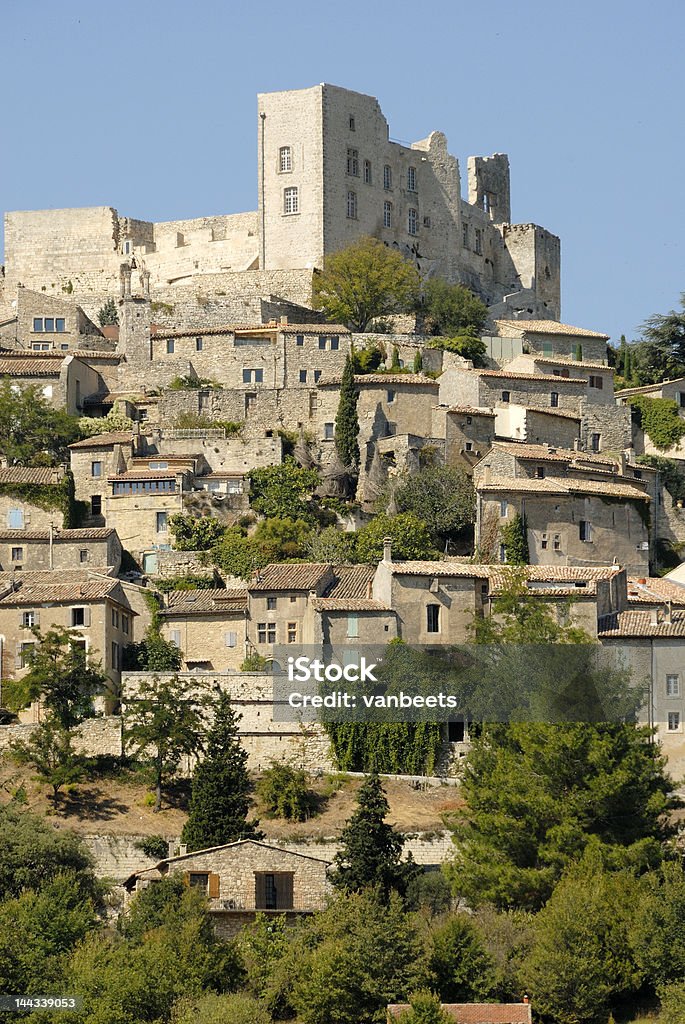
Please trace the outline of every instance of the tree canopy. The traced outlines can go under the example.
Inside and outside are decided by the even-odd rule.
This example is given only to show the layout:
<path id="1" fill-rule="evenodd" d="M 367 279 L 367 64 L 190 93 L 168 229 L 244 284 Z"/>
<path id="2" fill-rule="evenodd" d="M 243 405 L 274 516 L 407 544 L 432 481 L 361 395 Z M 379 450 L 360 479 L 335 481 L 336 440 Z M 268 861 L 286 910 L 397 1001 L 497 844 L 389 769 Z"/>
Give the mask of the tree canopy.
<path id="1" fill-rule="evenodd" d="M 479 336 L 487 318 L 487 306 L 471 291 L 463 285 L 451 284 L 441 277 L 431 277 L 424 283 L 424 303 L 425 317 L 431 334 L 453 337 L 463 335 Z"/>
<path id="2" fill-rule="evenodd" d="M 462 469 L 443 466 L 426 468 L 408 478 L 394 490 L 394 500 L 399 513 L 411 513 L 424 522 L 430 531 L 432 541 L 443 548 L 449 540 L 453 540 L 464 528 L 475 521 L 475 494 L 471 480 Z"/>
<path id="3" fill-rule="evenodd" d="M 62 409 L 55 409 L 47 402 L 38 385 L 22 386 L 18 387 L 6 376 L 0 380 L 0 453 L 6 458 L 9 465 L 36 466 L 58 465 L 68 461 L 68 445 L 76 441 L 80 436 L 78 420 Z"/>
<path id="4" fill-rule="evenodd" d="M 366 236 L 339 252 L 326 257 L 323 271 L 314 277 L 314 306 L 322 310 L 329 319 L 349 325 L 356 332 L 364 332 L 373 319 L 383 315 L 410 310 L 417 300 L 420 280 L 417 270 L 397 251 L 375 238 Z"/>

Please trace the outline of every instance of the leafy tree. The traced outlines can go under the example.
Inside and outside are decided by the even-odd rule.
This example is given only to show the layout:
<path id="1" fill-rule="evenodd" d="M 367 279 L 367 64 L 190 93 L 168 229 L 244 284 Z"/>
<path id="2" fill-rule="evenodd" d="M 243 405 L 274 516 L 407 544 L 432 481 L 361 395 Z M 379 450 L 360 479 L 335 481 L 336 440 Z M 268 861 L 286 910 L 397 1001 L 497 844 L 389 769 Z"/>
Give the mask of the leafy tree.
<path id="1" fill-rule="evenodd" d="M 638 422 L 655 446 L 660 449 L 666 449 L 678 444 L 685 434 L 685 422 L 680 418 L 678 405 L 674 400 L 663 398 L 651 398 L 645 395 L 634 395 L 629 399 L 629 403 L 635 414 Z"/>
<path id="2" fill-rule="evenodd" d="M 415 354 L 413 362 L 413 372 L 416 374 L 421 373 L 423 369 L 423 359 L 422 354 L 419 349 Z"/>
<path id="3" fill-rule="evenodd" d="M 53 805 L 57 805 L 61 788 L 72 785 L 82 780 L 85 769 L 84 759 L 75 752 L 70 732 L 57 722 L 55 718 L 51 715 L 36 728 L 27 741 L 17 741 L 11 745 L 11 754 L 16 763 L 29 765 L 35 769 L 37 779 L 52 788 Z"/>
<path id="4" fill-rule="evenodd" d="M 433 915 L 438 915 L 449 911 L 452 902 L 451 889 L 448 879 L 442 871 L 425 871 L 413 878 L 407 887 L 406 902 L 407 908 L 416 911 L 421 910 Z"/>
<path id="5" fill-rule="evenodd" d="M 482 330 L 487 318 L 487 306 L 465 286 L 449 283 L 444 279 L 435 277 L 427 280 L 424 287 L 424 305 L 425 315 L 430 327 L 430 333 L 437 335 L 462 335 L 467 334 L 478 336 Z"/>
<path id="6" fill-rule="evenodd" d="M 352 347 L 350 354 L 352 362 L 352 366 L 354 374 L 362 375 L 372 373 L 378 370 L 385 358 L 383 350 L 378 343 L 371 343 L 360 349 Z"/>
<path id="7" fill-rule="evenodd" d="M 309 791 L 305 772 L 285 762 L 272 761 L 269 767 L 263 771 L 257 786 L 257 793 L 265 808 L 268 816 L 284 818 L 289 821 L 305 821 L 310 817 L 312 810 L 312 797 Z"/>
<path id="8" fill-rule="evenodd" d="M 0 829 L 2 836 L 0 847 L 0 901 L 20 896 L 25 890 L 40 890 L 58 875 L 67 873 L 76 878 L 83 896 L 95 898 L 100 889 L 94 874 L 92 856 L 79 837 L 72 832 L 54 828 L 43 819 L 10 803 L 0 808 Z"/>
<path id="9" fill-rule="evenodd" d="M 677 311 L 673 310 L 666 314 L 656 314 L 648 318 L 641 327 L 643 338 L 654 345 L 664 347 L 677 359 L 680 364 L 685 364 L 685 291 L 680 298 L 681 310 Z"/>
<path id="10" fill-rule="evenodd" d="M 517 512 L 512 518 L 511 522 L 505 525 L 502 530 L 502 537 L 505 549 L 507 563 L 513 565 L 527 565 L 530 561 L 526 518 Z"/>
<path id="11" fill-rule="evenodd" d="M 170 530 L 174 537 L 174 547 L 178 550 L 208 550 L 221 540 L 226 527 L 217 519 L 210 516 L 198 517 L 182 513 L 173 515 L 169 519 Z"/>
<path id="12" fill-rule="evenodd" d="M 632 873 L 606 871 L 598 850 L 589 850 L 581 863 L 573 867 L 561 881 L 533 923 L 534 943 L 524 968 L 524 975 L 538 1013 L 562 1024 L 606 1021 L 609 1010 L 617 1000 L 636 994 L 641 987 L 643 976 L 635 961 L 630 938 L 630 918 L 639 895 L 639 883 Z"/>
<path id="13" fill-rule="evenodd" d="M 409 996 L 410 1009 L 401 1013 L 398 1019 L 398 1024 L 451 1024 L 453 1018 L 442 1008 L 440 997 L 427 990 L 421 990 Z"/>
<path id="14" fill-rule="evenodd" d="M 348 354 L 342 376 L 338 408 L 335 423 L 335 445 L 337 453 L 344 467 L 350 468 L 354 471 L 358 470 L 360 455 L 358 443 L 359 425 L 357 410 L 358 394 L 355 386 L 353 364 L 352 358 Z"/>
<path id="15" fill-rule="evenodd" d="M 277 1020 L 288 1015 L 290 991 L 292 986 L 288 960 L 291 941 L 297 933 L 287 923 L 284 915 L 275 916 L 257 913 L 254 924 L 244 929 L 239 939 L 239 950 L 246 974 L 245 988 L 247 993 L 264 1005 Z"/>
<path id="16" fill-rule="evenodd" d="M 661 1005 L 659 1016 L 659 1020 L 660 1024 L 685 1024 L 685 982 L 681 982 L 663 986 L 658 993 Z"/>
<path id="17" fill-rule="evenodd" d="M 286 957 L 293 978 L 292 1004 L 302 1024 L 357 1024 L 361 1021 L 384 1023 L 387 1003 L 404 1001 L 408 993 L 426 983 L 426 971 L 422 945 L 411 918 L 404 912 L 400 898 L 393 894 L 386 906 L 375 892 L 366 892 L 340 896 L 324 911 L 313 919 L 311 925 L 290 947 Z"/>
<path id="18" fill-rule="evenodd" d="M 247 655 L 240 666 L 240 672 L 263 672 L 267 667 L 269 663 L 265 657 L 256 652 Z"/>
<path id="19" fill-rule="evenodd" d="M 207 734 L 204 757 L 197 765 L 193 774 L 189 816 L 183 828 L 182 841 L 188 845 L 189 851 L 217 846 L 243 839 L 263 839 L 263 833 L 259 830 L 257 821 L 248 822 L 250 781 L 247 769 L 247 754 L 240 741 L 238 731 L 240 718 L 234 711 L 228 694 L 220 691 L 214 705 L 214 720 Z"/>
<path id="20" fill-rule="evenodd" d="M 306 557 L 307 545 L 312 534 L 312 525 L 303 519 L 294 520 L 289 518 L 270 517 L 259 522 L 250 540 L 259 553 L 259 560 L 265 559 L 264 564 Z"/>
<path id="21" fill-rule="evenodd" d="M 399 513 L 412 513 L 428 527 L 433 543 L 444 545 L 475 521 L 475 494 L 471 480 L 461 469 L 439 466 L 426 468 L 406 479 L 394 492 L 394 500 Z"/>
<path id="22" fill-rule="evenodd" d="M 247 580 L 253 576 L 256 570 L 267 565 L 271 558 L 248 536 L 243 528 L 237 525 L 227 529 L 218 544 L 213 547 L 211 553 L 212 561 L 226 573 Z"/>
<path id="23" fill-rule="evenodd" d="M 643 879 L 643 898 L 633 906 L 632 939 L 638 963 L 651 984 L 658 988 L 680 981 L 685 978 L 685 874 L 681 860 L 664 863 L 658 872 L 649 872 Z"/>
<path id="24" fill-rule="evenodd" d="M 366 777 L 358 792 L 356 810 L 346 824 L 340 836 L 341 849 L 334 858 L 335 869 L 331 876 L 332 883 L 337 888 L 349 893 L 357 892 L 372 888 L 376 889 L 386 902 L 392 890 L 404 895 L 410 880 L 419 870 L 412 860 L 401 862 L 403 839 L 385 819 L 389 806 L 378 774 L 372 773 Z"/>
<path id="25" fill-rule="evenodd" d="M 58 465 L 68 461 L 68 445 L 79 438 L 78 420 L 61 409 L 54 409 L 47 402 L 38 385 L 18 386 L 5 376 L 0 382 L 0 452 L 10 465 Z"/>
<path id="26" fill-rule="evenodd" d="M 353 331 L 363 333 L 374 318 L 408 309 L 415 303 L 419 288 L 419 276 L 415 268 L 398 252 L 375 238 L 365 236 L 348 247 L 327 257 L 323 271 L 314 277 L 314 307 L 321 309 L 329 319 L 350 325 Z"/>
<path id="27" fill-rule="evenodd" d="M 385 537 L 391 537 L 393 557 L 399 560 L 430 559 L 438 556 L 433 545 L 429 529 L 422 519 L 412 512 L 404 512 L 393 516 L 381 514 L 376 516 L 356 534 L 355 558 L 357 562 L 370 563 L 380 561 L 383 556 L 383 542 Z"/>
<path id="28" fill-rule="evenodd" d="M 182 653 L 174 643 L 165 639 L 161 633 L 161 620 L 160 615 L 162 600 L 158 594 L 149 590 L 143 595 L 150 612 L 150 621 L 143 638 L 139 643 L 129 645 L 124 652 L 124 666 L 127 670 L 159 672 L 174 672 L 180 670 L 182 659 Z"/>
<path id="29" fill-rule="evenodd" d="M 78 430 L 81 437 L 84 438 L 107 432 L 133 432 L 134 428 L 134 421 L 120 412 L 113 410 L 104 417 L 99 417 L 83 416 L 78 419 Z"/>
<path id="30" fill-rule="evenodd" d="M 465 359 L 471 360 L 475 367 L 484 367 L 486 363 L 487 346 L 481 338 L 468 335 L 458 335 L 454 337 L 435 337 L 429 343 L 429 347 L 455 353 Z"/>
<path id="31" fill-rule="evenodd" d="M 100 326 L 119 325 L 118 309 L 114 300 L 111 296 L 105 302 L 98 312 L 97 317 Z"/>
<path id="32" fill-rule="evenodd" d="M 251 506 L 266 517 L 272 517 L 296 520 L 310 520 L 309 501 L 312 493 L 320 481 L 318 475 L 314 470 L 304 469 L 298 466 L 292 456 L 287 456 L 281 464 L 255 469 L 249 473 Z"/>
<path id="33" fill-rule="evenodd" d="M 483 1001 L 488 997 L 493 987 L 493 963 L 484 946 L 478 929 L 469 916 L 463 913 L 448 916 L 444 921 L 433 928 L 428 937 L 428 966 L 432 976 L 432 985 L 444 1003 Z"/>
<path id="34" fill-rule="evenodd" d="M 62 958 L 80 942 L 97 923 L 96 907 L 92 898 L 84 894 L 80 883 L 73 874 L 58 874 L 45 882 L 39 890 L 27 889 L 19 896 L 0 903 L 0 977 L 5 990 L 20 993 L 32 991 L 45 991 L 60 983 Z"/>
<path id="35" fill-rule="evenodd" d="M 77 632 L 59 627 L 53 627 L 44 634 L 37 628 L 32 629 L 37 642 L 27 656 L 29 670 L 21 681 L 22 689 L 28 701 L 40 699 L 62 729 L 69 730 L 94 714 L 92 699 L 95 694 L 102 692 L 107 679 L 98 663 L 88 658 L 85 650 L 77 641 L 82 639 Z"/>
<path id="36" fill-rule="evenodd" d="M 155 812 L 160 811 L 163 786 L 178 768 L 182 757 L 196 755 L 202 749 L 205 730 L 204 709 L 207 705 L 206 698 L 197 695 L 197 681 L 181 679 L 178 675 L 161 677 L 154 675 L 151 680 L 142 680 L 135 698 L 129 698 L 126 705 L 124 734 L 125 744 L 139 756 L 149 758 L 153 767 L 155 792 Z"/>
<path id="37" fill-rule="evenodd" d="M 492 988 L 491 997 L 496 1001 L 517 1001 L 525 990 L 525 985 L 522 979 L 522 967 L 532 945 L 533 937 L 532 931 L 534 916 L 520 910 L 499 912 L 491 906 L 485 906 L 476 911 L 472 918 L 478 930 L 492 965 Z"/>
<path id="38" fill-rule="evenodd" d="M 329 562 L 335 564 L 346 564 L 354 561 L 355 533 L 345 531 L 333 526 L 325 528 L 319 532 L 312 533 L 309 537 L 305 549 L 306 557 L 316 562 Z"/>
<path id="39" fill-rule="evenodd" d="M 190 1002 L 183 1000 L 183 1005 L 179 1002 L 174 1009 L 173 1024 L 245 1024 L 272 1024 L 272 1017 L 258 1001 L 242 993 L 219 995 L 210 993 Z"/>

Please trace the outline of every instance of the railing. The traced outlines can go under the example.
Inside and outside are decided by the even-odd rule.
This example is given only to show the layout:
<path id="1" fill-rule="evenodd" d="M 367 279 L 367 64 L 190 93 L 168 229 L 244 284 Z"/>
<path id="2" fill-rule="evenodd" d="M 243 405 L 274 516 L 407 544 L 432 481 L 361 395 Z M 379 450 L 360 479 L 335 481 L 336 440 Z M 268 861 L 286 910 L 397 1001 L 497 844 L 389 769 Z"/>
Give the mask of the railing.
<path id="1" fill-rule="evenodd" d="M 201 438 L 212 439 L 225 439 L 226 435 L 226 428 L 164 428 L 163 432 L 163 436 L 167 438 L 176 440 Z"/>

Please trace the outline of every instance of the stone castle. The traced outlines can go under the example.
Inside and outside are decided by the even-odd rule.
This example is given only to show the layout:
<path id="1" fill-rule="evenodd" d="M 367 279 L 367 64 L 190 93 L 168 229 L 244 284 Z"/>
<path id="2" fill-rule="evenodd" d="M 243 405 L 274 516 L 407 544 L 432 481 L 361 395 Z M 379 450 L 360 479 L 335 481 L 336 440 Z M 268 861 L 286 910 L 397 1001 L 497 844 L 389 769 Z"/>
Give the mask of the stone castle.
<path id="1" fill-rule="evenodd" d="M 185 293 L 219 303 L 222 321 L 261 320 L 263 313 L 294 312 L 288 305 L 305 306 L 310 304 L 312 274 L 331 253 L 370 233 L 414 260 L 424 276 L 438 275 L 467 285 L 490 306 L 492 315 L 560 319 L 560 243 L 557 237 L 535 224 L 511 224 L 509 165 L 507 155 L 468 158 L 468 200 L 462 198 L 460 168 L 440 131 L 408 146 L 393 140 L 377 99 L 324 83 L 307 89 L 263 94 L 258 97 L 258 209 L 251 212 L 156 223 L 124 217 L 111 207 L 11 212 L 5 216 L 5 273 L 0 309 L 11 316 L 18 286 L 58 297 L 73 296 L 92 316 L 105 296 L 118 294 L 121 259 L 128 259 L 140 276 L 140 286 L 160 303 L 172 303 Z"/>

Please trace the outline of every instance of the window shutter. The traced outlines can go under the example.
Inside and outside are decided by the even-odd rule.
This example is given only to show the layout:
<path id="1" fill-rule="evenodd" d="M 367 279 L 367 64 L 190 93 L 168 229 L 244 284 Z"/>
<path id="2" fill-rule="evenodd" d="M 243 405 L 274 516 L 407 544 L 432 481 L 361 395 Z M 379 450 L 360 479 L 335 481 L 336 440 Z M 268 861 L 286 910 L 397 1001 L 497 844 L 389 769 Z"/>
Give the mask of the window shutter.
<path id="1" fill-rule="evenodd" d="M 293 873 L 283 873 L 278 875 L 276 880 L 277 888 L 277 905 L 278 909 L 293 909 Z"/>
<path id="2" fill-rule="evenodd" d="M 170 630 L 170 642 L 180 649 L 180 630 Z"/>
<path id="3" fill-rule="evenodd" d="M 22 647 L 21 643 L 17 643 L 16 647 L 15 658 L 15 668 L 20 669 L 22 668 Z"/>
<path id="4" fill-rule="evenodd" d="M 265 895 L 265 875 L 262 873 L 255 873 L 255 909 L 264 909 L 266 900 Z"/>
<path id="5" fill-rule="evenodd" d="M 19 616 L 18 624 L 20 628 L 26 628 L 24 624 L 24 613 L 20 611 Z"/>
<path id="6" fill-rule="evenodd" d="M 225 646 L 231 648 L 236 647 L 237 641 L 237 633 L 233 631 L 225 632 Z"/>
<path id="7" fill-rule="evenodd" d="M 34 626 L 38 627 L 40 624 L 40 613 L 38 610 L 34 611 Z"/>
<path id="8" fill-rule="evenodd" d="M 84 626 L 90 626 L 91 621 L 90 606 L 85 606 L 84 609 Z"/>
<path id="9" fill-rule="evenodd" d="M 220 894 L 220 877 L 218 874 L 210 873 L 208 885 L 208 898 L 218 898 Z"/>

